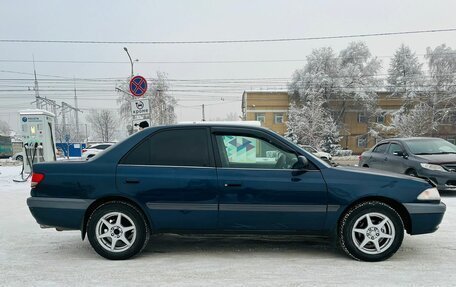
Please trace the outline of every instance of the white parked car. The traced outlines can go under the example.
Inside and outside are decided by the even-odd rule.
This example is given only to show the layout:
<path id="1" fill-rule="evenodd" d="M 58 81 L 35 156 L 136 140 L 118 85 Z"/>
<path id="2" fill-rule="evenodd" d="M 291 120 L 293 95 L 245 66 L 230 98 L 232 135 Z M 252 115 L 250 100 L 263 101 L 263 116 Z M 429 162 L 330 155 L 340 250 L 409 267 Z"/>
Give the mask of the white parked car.
<path id="1" fill-rule="evenodd" d="M 113 143 L 98 143 L 100 144 L 95 144 L 91 145 L 86 148 L 82 150 L 82 154 L 81 158 L 84 160 L 87 160 L 111 146 L 115 144 Z"/>
<path id="2" fill-rule="evenodd" d="M 302 148 L 320 158 L 327 161 L 330 161 L 332 158 L 331 154 L 328 153 L 317 149 L 309 145 L 303 145 Z"/>

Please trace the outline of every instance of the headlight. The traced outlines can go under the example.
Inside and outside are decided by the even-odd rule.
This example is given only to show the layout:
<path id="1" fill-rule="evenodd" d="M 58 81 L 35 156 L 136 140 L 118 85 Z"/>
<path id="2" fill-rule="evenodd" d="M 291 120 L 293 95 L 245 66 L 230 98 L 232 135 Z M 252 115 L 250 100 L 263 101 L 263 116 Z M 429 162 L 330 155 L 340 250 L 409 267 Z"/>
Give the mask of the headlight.
<path id="1" fill-rule="evenodd" d="M 438 171 L 447 172 L 447 170 L 445 170 L 442 166 L 434 164 L 422 163 L 420 164 L 423 168 L 435 171 Z"/>
<path id="2" fill-rule="evenodd" d="M 420 200 L 427 200 L 425 201 L 434 200 L 441 200 L 440 195 L 437 189 L 438 188 L 431 188 L 427 189 L 418 195 L 417 199 Z"/>

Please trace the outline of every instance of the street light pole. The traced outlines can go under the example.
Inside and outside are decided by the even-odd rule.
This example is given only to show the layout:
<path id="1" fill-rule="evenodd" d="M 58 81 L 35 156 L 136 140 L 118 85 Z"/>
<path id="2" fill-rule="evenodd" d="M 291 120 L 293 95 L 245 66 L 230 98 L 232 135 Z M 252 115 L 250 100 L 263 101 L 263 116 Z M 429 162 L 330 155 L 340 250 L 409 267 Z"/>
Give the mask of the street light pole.
<path id="1" fill-rule="evenodd" d="M 125 46 L 124 49 L 126 52 L 129 58 L 131 65 L 131 77 L 133 78 L 134 73 L 133 72 L 133 62 L 128 50 Z"/>

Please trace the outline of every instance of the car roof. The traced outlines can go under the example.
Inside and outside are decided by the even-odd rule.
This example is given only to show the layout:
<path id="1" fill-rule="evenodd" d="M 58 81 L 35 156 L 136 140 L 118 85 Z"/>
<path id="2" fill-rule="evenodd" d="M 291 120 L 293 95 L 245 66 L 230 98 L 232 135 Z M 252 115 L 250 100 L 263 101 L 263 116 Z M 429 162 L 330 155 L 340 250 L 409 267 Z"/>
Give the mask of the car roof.
<path id="1" fill-rule="evenodd" d="M 183 123 L 174 124 L 150 127 L 143 130 L 157 129 L 155 130 L 162 129 L 174 128 L 191 127 L 207 127 L 212 128 L 210 127 L 225 128 L 236 128 L 245 129 L 258 130 L 271 132 L 272 130 L 259 126 L 246 123 L 239 121 L 239 124 L 235 123 L 211 122 L 206 123 L 206 122 Z"/>
<path id="2" fill-rule="evenodd" d="M 403 138 L 392 138 L 384 139 L 377 144 L 388 142 L 391 141 L 404 141 L 421 140 L 427 140 L 436 139 L 440 139 L 442 138 L 434 137 L 409 137 L 405 138 L 401 137 Z"/>

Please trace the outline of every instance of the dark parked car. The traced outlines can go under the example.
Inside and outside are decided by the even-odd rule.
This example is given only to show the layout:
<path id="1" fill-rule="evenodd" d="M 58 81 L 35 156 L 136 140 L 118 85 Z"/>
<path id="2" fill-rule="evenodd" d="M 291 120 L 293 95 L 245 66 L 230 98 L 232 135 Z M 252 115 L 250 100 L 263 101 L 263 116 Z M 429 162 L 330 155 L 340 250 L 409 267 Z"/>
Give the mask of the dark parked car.
<path id="1" fill-rule="evenodd" d="M 345 253 L 356 259 L 368 261 L 383 260 L 393 255 L 401 245 L 405 230 L 410 234 L 434 233 L 442 219 L 446 208 L 434 186 L 425 180 L 397 174 L 383 174 L 360 168 L 333 167 L 269 130 L 257 127 L 215 124 L 191 124 L 148 128 L 135 134 L 89 161 L 41 163 L 34 165 L 31 195 L 27 202 L 31 212 L 42 227 L 54 227 L 60 230 L 71 229 L 80 230 L 83 240 L 86 234 L 92 246 L 100 255 L 110 259 L 125 259 L 137 254 L 147 245 L 151 233 L 284 234 L 304 234 L 329 236 L 335 238 Z"/>
<path id="2" fill-rule="evenodd" d="M 456 146 L 440 138 L 423 138 L 396 138 L 384 140 L 380 142 L 370 150 L 363 153 L 360 157 L 359 166 L 372 168 L 395 172 L 417 177 L 428 178 L 437 184 L 439 191 L 456 191 Z"/>

